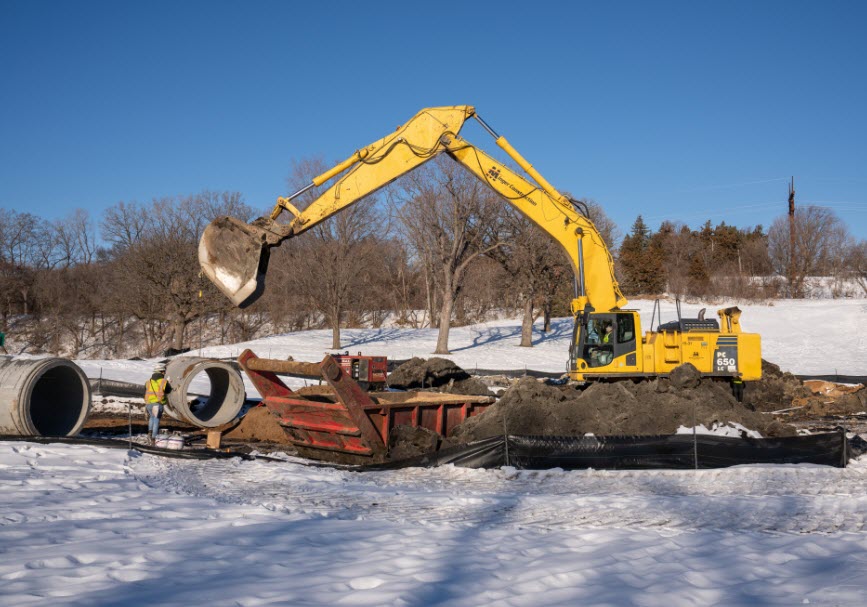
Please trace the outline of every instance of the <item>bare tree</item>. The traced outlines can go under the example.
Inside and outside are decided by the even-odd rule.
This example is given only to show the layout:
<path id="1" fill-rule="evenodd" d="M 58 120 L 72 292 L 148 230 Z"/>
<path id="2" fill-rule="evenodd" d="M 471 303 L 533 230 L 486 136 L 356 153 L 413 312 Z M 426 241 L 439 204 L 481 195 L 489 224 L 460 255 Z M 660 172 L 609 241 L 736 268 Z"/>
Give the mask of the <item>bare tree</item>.
<path id="1" fill-rule="evenodd" d="M 794 218 L 794 248 L 790 239 L 789 222 L 788 216 L 778 217 L 773 223 L 768 234 L 768 252 L 775 271 L 786 280 L 789 297 L 804 297 L 806 277 L 829 266 L 833 258 L 838 255 L 835 243 L 846 237 L 847 232 L 844 225 L 830 209 L 813 206 L 797 208 Z"/>
<path id="2" fill-rule="evenodd" d="M 205 226 L 218 215 L 224 214 L 247 218 L 252 217 L 252 210 L 244 203 L 239 193 L 217 193 L 206 191 L 192 196 L 158 199 L 147 205 L 121 203 L 107 211 L 102 223 L 104 239 L 114 245 L 113 252 L 115 267 L 114 279 L 123 298 L 115 302 L 142 322 L 146 349 L 153 355 L 164 337 L 160 332 L 170 328 L 170 346 L 178 351 L 184 348 L 186 327 L 199 316 L 227 307 L 227 302 L 208 281 L 201 278 L 197 261 L 198 239 Z"/>
<path id="3" fill-rule="evenodd" d="M 93 263 L 99 250 L 96 228 L 87 211 L 83 209 L 76 209 L 65 218 L 54 222 L 53 227 L 57 265 L 61 267 L 69 267 L 73 265 L 83 264 L 87 265 Z"/>
<path id="4" fill-rule="evenodd" d="M 19 213 L 13 210 L 0 209 L 0 266 L 0 283 L 5 297 L 4 324 L 15 303 L 20 304 L 21 313 L 26 317 L 30 312 L 30 294 L 38 271 L 52 266 L 54 242 L 51 232 L 41 219 L 29 213 Z"/>
<path id="5" fill-rule="evenodd" d="M 308 305 L 319 312 L 332 330 L 332 350 L 341 348 L 341 325 L 347 312 L 360 304 L 373 274 L 379 272 L 377 249 L 379 241 L 388 233 L 388 222 L 377 216 L 377 197 L 370 196 L 343 210 L 319 224 L 300 237 L 285 243 L 292 271 L 286 276 L 293 288 L 299 289 L 306 296 Z M 322 158 L 308 158 L 293 164 L 287 181 L 290 189 L 297 190 L 310 182 L 314 176 L 325 171 L 327 167 Z M 320 190 L 314 189 L 294 201 L 299 208 L 305 208 L 318 198 Z"/>
<path id="6" fill-rule="evenodd" d="M 532 347 L 532 329 L 536 316 L 534 312 L 536 302 L 555 289 L 553 281 L 565 259 L 561 246 L 515 208 L 503 208 L 504 226 L 503 242 L 501 246 L 491 251 L 490 256 L 498 261 L 507 274 L 511 288 L 519 294 L 522 310 L 521 347 Z"/>
<path id="7" fill-rule="evenodd" d="M 383 287 L 388 296 L 388 307 L 396 314 L 396 321 L 399 325 L 417 328 L 425 324 L 424 318 L 420 319 L 416 311 L 425 308 L 425 292 L 422 273 L 418 263 L 413 264 L 408 250 L 404 243 L 397 239 L 389 239 L 382 242 L 380 257 L 381 261 Z"/>
<path id="8" fill-rule="evenodd" d="M 500 213 L 503 207 L 502 200 L 458 165 L 442 157 L 423 166 L 401 179 L 399 187 L 394 190 L 397 216 L 418 257 L 429 264 L 431 277 L 440 296 L 439 330 L 435 354 L 447 354 L 449 333 L 455 302 L 464 287 L 467 267 L 479 256 L 488 254 L 500 245 Z"/>
<path id="9" fill-rule="evenodd" d="M 858 242 L 852 242 L 846 252 L 845 259 L 845 264 L 849 274 L 855 281 L 867 296 L 867 241 L 862 240 Z"/>

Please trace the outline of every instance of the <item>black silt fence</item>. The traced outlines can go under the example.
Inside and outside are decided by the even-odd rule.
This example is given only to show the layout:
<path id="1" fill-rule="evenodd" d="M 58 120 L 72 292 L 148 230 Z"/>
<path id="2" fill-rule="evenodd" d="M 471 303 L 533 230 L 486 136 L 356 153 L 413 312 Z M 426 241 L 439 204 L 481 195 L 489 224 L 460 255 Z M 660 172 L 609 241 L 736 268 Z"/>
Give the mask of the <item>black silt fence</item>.
<path id="1" fill-rule="evenodd" d="M 498 436 L 426 455 L 368 467 L 372 469 L 392 469 L 408 467 L 433 467 L 448 464 L 470 468 L 495 468 L 505 466 L 531 470 L 561 468 L 565 470 L 586 469 L 711 469 L 747 464 L 795 464 L 804 463 L 843 467 L 848 464 L 849 448 L 845 432 L 836 432 L 794 437 L 757 439 L 721 437 L 708 435 L 634 436 L 602 437 Z"/>

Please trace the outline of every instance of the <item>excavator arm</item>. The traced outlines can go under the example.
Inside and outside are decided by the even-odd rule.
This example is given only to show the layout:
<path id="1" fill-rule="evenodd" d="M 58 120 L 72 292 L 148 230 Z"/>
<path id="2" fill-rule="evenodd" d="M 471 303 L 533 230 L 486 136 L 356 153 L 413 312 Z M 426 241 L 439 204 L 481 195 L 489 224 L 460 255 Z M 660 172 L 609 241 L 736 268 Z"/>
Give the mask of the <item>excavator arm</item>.
<path id="1" fill-rule="evenodd" d="M 475 112 L 472 106 L 450 106 L 424 109 L 393 133 L 359 150 L 340 164 L 313 179 L 311 183 L 289 197 L 279 198 L 270 216 L 247 224 L 231 217 L 220 217 L 206 228 L 199 245 L 199 259 L 204 272 L 235 304 L 243 308 L 255 301 L 263 292 L 270 248 L 309 229 L 443 152 L 459 163 L 519 210 L 563 246 L 572 264 L 576 277 L 576 291 L 572 306 L 573 313 L 577 314 L 591 307 L 597 311 L 607 311 L 624 307 L 626 302 L 615 279 L 611 254 L 594 225 L 572 202 L 558 192 L 502 137 L 496 134 Z M 495 139 L 497 144 L 534 180 L 535 184 L 458 136 L 463 124 L 470 117 L 475 117 Z M 291 201 L 311 189 L 336 178 L 335 182 L 302 212 Z M 290 223 L 277 223 L 284 210 L 294 215 Z"/>

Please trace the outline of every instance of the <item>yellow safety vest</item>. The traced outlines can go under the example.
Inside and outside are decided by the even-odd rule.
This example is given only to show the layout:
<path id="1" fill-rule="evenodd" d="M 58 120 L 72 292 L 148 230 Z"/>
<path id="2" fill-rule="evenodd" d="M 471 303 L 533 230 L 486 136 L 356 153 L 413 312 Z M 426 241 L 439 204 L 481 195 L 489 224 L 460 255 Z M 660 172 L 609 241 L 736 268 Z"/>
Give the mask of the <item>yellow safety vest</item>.
<path id="1" fill-rule="evenodd" d="M 602 339 L 602 343 L 609 343 L 611 334 L 607 333 L 605 333 Z"/>
<path id="2" fill-rule="evenodd" d="M 145 402 L 148 404 L 158 403 L 163 404 L 165 403 L 165 389 L 167 382 L 165 378 L 157 380 L 151 379 L 146 383 Z"/>

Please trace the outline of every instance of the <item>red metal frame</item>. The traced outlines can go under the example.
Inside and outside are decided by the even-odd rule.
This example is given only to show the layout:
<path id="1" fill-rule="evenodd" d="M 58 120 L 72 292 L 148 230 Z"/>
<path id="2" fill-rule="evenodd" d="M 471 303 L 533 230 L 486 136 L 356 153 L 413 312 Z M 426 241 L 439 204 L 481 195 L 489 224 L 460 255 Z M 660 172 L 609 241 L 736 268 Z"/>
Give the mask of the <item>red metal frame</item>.
<path id="1" fill-rule="evenodd" d="M 294 392 L 283 383 L 275 372 L 251 370 L 247 363 L 258 357 L 251 351 L 246 349 L 237 360 L 261 395 L 263 404 L 277 417 L 292 442 L 300 446 L 361 456 L 380 458 L 386 454 L 389 433 L 397 424 L 427 428 L 445 437 L 450 435 L 455 426 L 484 410 L 492 401 L 463 397 L 468 402 L 436 402 L 441 395 L 429 393 L 383 393 L 377 402 L 352 378 L 349 371 L 330 355 L 326 355 L 321 364 L 322 377 L 333 390 L 333 395 L 302 395 Z M 449 399 L 462 398 L 450 395 Z"/>

